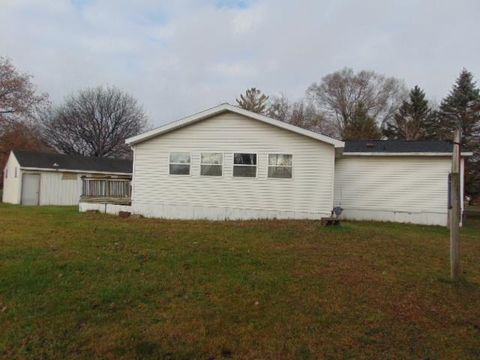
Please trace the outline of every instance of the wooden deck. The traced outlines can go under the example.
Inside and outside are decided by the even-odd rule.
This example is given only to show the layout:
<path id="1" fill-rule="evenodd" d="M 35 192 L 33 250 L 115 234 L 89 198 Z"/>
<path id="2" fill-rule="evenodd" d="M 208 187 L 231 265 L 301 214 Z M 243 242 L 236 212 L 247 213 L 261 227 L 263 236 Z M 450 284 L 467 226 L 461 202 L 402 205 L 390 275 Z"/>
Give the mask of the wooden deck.
<path id="1" fill-rule="evenodd" d="M 122 205 L 131 205 L 131 200 L 128 196 L 128 198 L 124 197 L 103 197 L 85 196 L 81 196 L 80 201 L 80 202 L 93 203 L 109 204 Z"/>

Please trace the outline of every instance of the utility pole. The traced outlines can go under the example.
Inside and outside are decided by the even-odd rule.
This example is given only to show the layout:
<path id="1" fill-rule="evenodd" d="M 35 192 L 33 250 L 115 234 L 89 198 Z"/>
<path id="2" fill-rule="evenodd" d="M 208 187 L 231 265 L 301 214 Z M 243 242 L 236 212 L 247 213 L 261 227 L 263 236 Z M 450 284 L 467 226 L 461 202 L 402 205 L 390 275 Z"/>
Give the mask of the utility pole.
<path id="1" fill-rule="evenodd" d="M 461 151 L 461 129 L 459 125 L 454 134 L 452 164 L 450 189 L 451 199 L 451 207 L 449 223 L 450 225 L 450 253 L 451 275 L 452 280 L 457 281 L 460 276 L 460 259 L 459 248 L 460 226 L 461 209 L 460 192 L 460 173 Z"/>

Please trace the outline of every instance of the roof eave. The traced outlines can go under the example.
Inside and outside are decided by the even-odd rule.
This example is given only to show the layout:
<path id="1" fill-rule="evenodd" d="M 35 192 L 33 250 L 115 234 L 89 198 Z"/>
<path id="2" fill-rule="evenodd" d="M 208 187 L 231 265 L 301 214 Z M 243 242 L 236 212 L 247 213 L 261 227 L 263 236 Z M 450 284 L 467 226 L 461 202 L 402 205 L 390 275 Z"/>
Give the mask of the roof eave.
<path id="1" fill-rule="evenodd" d="M 116 172 L 104 171 L 86 170 L 82 170 L 66 169 L 60 168 L 56 169 L 48 168 L 34 167 L 20 166 L 20 170 L 27 171 L 37 171 L 58 172 L 69 172 L 80 173 L 97 174 L 101 174 L 122 175 L 127 175 L 131 176 L 133 172 Z"/>
<path id="2" fill-rule="evenodd" d="M 342 156 L 444 156 L 442 157 L 448 156 L 452 156 L 452 152 L 343 152 Z M 460 156 L 467 157 L 474 155 L 472 152 L 462 152 Z"/>

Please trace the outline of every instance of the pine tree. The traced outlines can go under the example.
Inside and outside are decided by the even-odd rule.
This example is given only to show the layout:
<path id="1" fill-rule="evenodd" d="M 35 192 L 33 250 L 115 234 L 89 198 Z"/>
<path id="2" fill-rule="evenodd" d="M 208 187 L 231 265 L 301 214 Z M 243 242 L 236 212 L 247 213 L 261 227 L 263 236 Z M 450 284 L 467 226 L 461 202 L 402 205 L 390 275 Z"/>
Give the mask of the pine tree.
<path id="1" fill-rule="evenodd" d="M 382 135 L 380 130 L 374 118 L 368 115 L 368 111 L 366 107 L 361 103 L 359 103 L 354 112 L 353 118 L 345 128 L 344 133 L 344 140 L 375 140 L 380 139 Z"/>
<path id="2" fill-rule="evenodd" d="M 479 119 L 474 109 L 480 100 L 480 91 L 477 87 L 473 79 L 473 75 L 464 68 L 461 73 L 448 96 L 442 100 L 439 113 L 441 128 L 440 137 L 451 141 L 453 132 L 459 124 L 462 130 L 462 141 L 464 145 L 469 146 L 470 140 L 475 134 L 475 128 L 478 123 Z"/>
<path id="3" fill-rule="evenodd" d="M 409 99 L 404 101 L 399 109 L 395 114 L 392 120 L 386 124 L 386 128 L 382 131 L 387 138 L 392 139 L 417 140 L 425 138 L 427 132 L 426 127 L 431 114 L 431 108 L 430 108 L 424 92 L 420 87 L 416 86 L 409 92 Z"/>
<path id="4" fill-rule="evenodd" d="M 236 99 L 238 106 L 246 110 L 251 111 L 257 113 L 264 114 L 267 108 L 268 102 L 269 97 L 261 92 L 259 89 L 251 88 L 246 90 L 245 94 L 240 94 L 240 99 Z"/>
<path id="5" fill-rule="evenodd" d="M 472 194 L 480 194 L 480 186 L 479 182 L 480 176 L 480 91 L 476 86 L 471 73 L 464 69 L 456 81 L 449 95 L 441 102 L 438 121 L 440 130 L 438 135 L 445 140 L 452 140 L 453 132 L 460 125 L 462 132 L 462 149 L 465 150 L 473 151 L 473 157 L 467 160 L 465 168 L 465 188 L 467 193 Z"/>
<path id="6" fill-rule="evenodd" d="M 425 139 L 430 140 L 438 140 L 443 138 L 442 134 L 444 133 L 443 128 L 440 111 L 437 109 L 433 110 L 425 120 Z"/>

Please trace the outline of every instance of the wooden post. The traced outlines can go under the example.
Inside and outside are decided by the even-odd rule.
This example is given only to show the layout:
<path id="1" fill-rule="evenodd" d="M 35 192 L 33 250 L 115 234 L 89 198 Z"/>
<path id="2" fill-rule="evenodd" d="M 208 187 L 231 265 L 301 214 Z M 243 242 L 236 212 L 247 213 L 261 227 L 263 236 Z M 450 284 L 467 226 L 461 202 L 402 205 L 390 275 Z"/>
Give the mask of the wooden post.
<path id="1" fill-rule="evenodd" d="M 452 281 L 458 280 L 460 276 L 460 256 L 459 252 L 460 220 L 461 213 L 460 204 L 461 204 L 460 197 L 460 167 L 461 151 L 460 147 L 461 135 L 461 129 L 455 130 L 454 138 L 452 160 L 451 185 L 450 193 L 451 195 L 450 227 L 450 252 L 451 274 Z"/>

